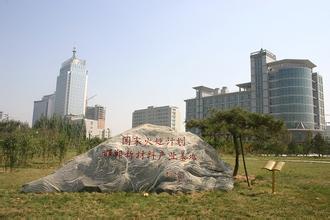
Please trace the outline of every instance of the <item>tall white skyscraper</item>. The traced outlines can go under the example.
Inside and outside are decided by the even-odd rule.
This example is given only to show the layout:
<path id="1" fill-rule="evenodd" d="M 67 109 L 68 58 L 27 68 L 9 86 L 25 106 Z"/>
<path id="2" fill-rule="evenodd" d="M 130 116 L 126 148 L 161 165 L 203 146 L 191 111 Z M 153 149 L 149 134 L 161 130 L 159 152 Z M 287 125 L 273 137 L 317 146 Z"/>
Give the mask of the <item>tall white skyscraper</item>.
<path id="1" fill-rule="evenodd" d="M 73 115 L 85 115 L 87 84 L 87 78 L 86 61 L 76 58 L 76 50 L 74 47 L 72 57 L 63 63 L 60 70 L 60 74 L 57 78 L 56 90 L 55 103 L 55 114 L 60 116 Z"/>

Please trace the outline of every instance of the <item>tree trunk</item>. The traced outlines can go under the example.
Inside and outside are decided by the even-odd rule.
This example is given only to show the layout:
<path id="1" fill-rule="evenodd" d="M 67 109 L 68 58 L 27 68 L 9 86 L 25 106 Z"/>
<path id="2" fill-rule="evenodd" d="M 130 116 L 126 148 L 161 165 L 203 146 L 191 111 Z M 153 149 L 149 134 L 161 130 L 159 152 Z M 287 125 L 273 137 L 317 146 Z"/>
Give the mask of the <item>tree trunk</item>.
<path id="1" fill-rule="evenodd" d="M 249 181 L 247 169 L 245 161 L 244 151 L 242 142 L 242 138 L 240 135 L 239 137 L 241 150 L 243 162 L 245 173 L 246 178 L 248 186 L 249 187 L 250 187 L 250 183 Z"/>
<path id="2" fill-rule="evenodd" d="M 235 135 L 233 135 L 233 139 L 235 151 L 235 165 L 233 173 L 234 178 L 237 175 L 239 166 L 239 146 L 238 137 Z"/>

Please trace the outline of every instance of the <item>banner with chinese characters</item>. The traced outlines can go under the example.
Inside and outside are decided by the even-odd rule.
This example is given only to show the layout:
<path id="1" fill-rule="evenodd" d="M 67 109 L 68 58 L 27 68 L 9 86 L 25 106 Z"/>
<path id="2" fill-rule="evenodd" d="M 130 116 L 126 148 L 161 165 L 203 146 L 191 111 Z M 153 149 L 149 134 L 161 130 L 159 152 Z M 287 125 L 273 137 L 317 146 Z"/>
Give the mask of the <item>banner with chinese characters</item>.
<path id="1" fill-rule="evenodd" d="M 177 160 L 181 161 L 192 160 L 196 160 L 197 158 L 195 154 L 193 153 L 188 154 L 185 149 L 186 143 L 186 139 L 184 136 L 176 138 L 170 137 L 163 138 L 161 137 L 157 137 L 153 138 L 149 137 L 144 137 L 144 138 L 137 136 L 126 135 L 122 137 L 122 147 L 126 147 L 126 150 L 116 149 L 110 149 L 102 151 L 102 156 L 104 157 L 117 159 L 126 158 L 130 160 L 136 159 L 145 160 L 159 160 L 163 158 L 170 160 Z M 155 151 L 154 148 L 155 147 L 163 149 Z"/>

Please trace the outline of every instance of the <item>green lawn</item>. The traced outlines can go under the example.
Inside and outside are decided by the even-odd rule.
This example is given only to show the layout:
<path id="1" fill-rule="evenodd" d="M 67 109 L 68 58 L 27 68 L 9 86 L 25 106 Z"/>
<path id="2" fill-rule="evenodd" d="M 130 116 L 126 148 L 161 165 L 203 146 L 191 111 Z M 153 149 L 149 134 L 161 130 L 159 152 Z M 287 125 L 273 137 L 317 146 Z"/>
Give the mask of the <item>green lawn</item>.
<path id="1" fill-rule="evenodd" d="M 20 168 L 10 173 L 0 172 L 0 218 L 24 217 L 31 218 L 51 218 L 55 217 L 90 218 L 100 217 L 115 218 L 185 218 L 189 219 L 204 218 L 244 218 L 248 217 L 261 219 L 270 218 L 302 218 L 325 219 L 330 218 L 330 164 L 320 163 L 287 162 L 282 171 L 277 174 L 277 194 L 271 195 L 271 174 L 261 168 L 269 158 L 261 157 L 248 157 L 247 162 L 249 173 L 257 178 L 253 181 L 252 189 L 248 189 L 246 182 L 236 182 L 233 191 L 228 192 L 218 191 L 171 195 L 165 193 L 157 194 L 151 194 L 146 198 L 140 193 L 61 193 L 39 194 L 24 194 L 19 192 L 21 185 L 26 182 L 33 180 L 51 173 L 56 168 L 41 168 L 34 165 L 28 168 Z M 223 159 L 232 164 L 234 157 L 226 155 Z M 278 160 L 300 160 L 296 158 L 274 158 Z M 301 160 L 310 160 L 317 161 L 318 159 L 308 159 L 304 158 Z M 243 174 L 242 168 L 239 173 Z"/>

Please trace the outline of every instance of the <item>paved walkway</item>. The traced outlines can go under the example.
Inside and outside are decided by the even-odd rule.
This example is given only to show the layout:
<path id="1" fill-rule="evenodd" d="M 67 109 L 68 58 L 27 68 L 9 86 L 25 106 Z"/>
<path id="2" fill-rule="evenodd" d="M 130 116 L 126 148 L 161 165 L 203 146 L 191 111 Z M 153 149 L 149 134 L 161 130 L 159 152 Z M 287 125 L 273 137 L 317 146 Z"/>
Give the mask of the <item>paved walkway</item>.
<path id="1" fill-rule="evenodd" d="M 330 164 L 330 161 L 326 160 L 316 160 L 318 161 L 312 160 L 299 160 L 289 159 L 285 159 L 282 157 L 281 156 L 281 161 L 288 162 L 303 163 L 311 163 L 326 164 Z M 262 159 L 250 158 L 245 158 L 248 160 L 252 160 L 267 161 L 267 159 L 263 160 Z"/>
<path id="2" fill-rule="evenodd" d="M 326 164 L 330 164 L 330 161 L 324 161 L 320 160 L 318 161 L 304 160 L 282 160 L 286 162 L 290 162 L 305 163 L 313 163 Z"/>

